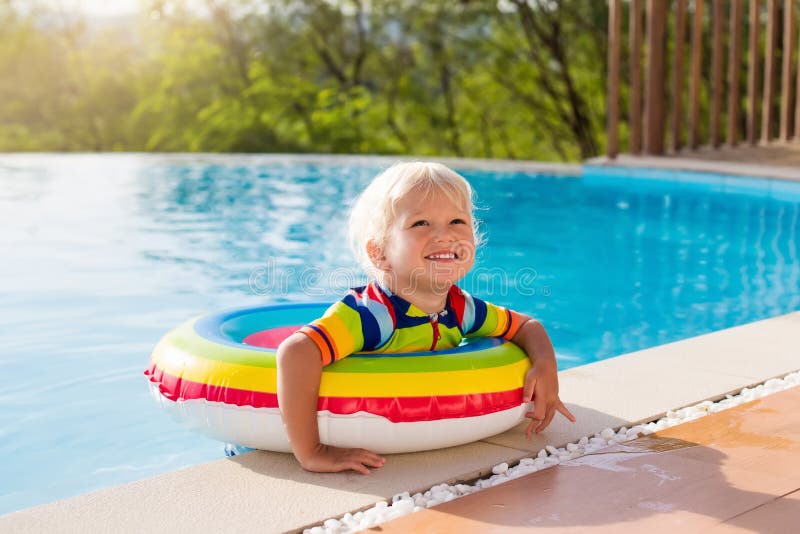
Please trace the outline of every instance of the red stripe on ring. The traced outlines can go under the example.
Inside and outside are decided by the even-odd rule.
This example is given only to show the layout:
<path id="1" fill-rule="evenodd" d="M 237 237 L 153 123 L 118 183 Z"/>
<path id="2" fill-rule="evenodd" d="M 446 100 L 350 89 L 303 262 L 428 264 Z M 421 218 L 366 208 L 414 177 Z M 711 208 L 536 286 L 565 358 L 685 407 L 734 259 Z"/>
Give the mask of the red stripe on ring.
<path id="1" fill-rule="evenodd" d="M 337 415 L 345 415 L 360 412 L 366 412 L 383 417 L 395 423 L 404 422 L 426 421 L 479 416 L 514 408 L 522 404 L 522 388 L 497 392 L 454 395 L 402 397 L 387 398 L 383 397 L 319 397 L 318 411 L 326 410 Z M 260 392 L 199 383 L 165 373 L 153 363 L 143 372 L 154 383 L 158 384 L 160 393 L 170 401 L 201 400 L 261 408 L 278 408 L 278 402 L 276 393 Z"/>

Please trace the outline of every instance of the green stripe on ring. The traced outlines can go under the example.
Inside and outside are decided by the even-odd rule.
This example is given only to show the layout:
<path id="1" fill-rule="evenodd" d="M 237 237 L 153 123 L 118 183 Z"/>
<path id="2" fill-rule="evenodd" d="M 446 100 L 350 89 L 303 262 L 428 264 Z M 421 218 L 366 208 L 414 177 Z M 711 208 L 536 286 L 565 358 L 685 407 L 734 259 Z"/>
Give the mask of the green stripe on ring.
<path id="1" fill-rule="evenodd" d="M 475 351 L 433 355 L 400 356 L 384 357 L 351 355 L 325 368 L 325 373 L 363 373 L 432 372 L 474 370 L 506 366 L 527 358 L 523 350 L 510 342 Z M 270 350 L 258 350 L 245 347 L 236 347 L 225 345 L 208 340 L 197 334 L 194 327 L 197 318 L 180 325 L 166 335 L 164 341 L 176 348 L 197 358 L 263 368 L 276 368 L 275 352 Z"/>

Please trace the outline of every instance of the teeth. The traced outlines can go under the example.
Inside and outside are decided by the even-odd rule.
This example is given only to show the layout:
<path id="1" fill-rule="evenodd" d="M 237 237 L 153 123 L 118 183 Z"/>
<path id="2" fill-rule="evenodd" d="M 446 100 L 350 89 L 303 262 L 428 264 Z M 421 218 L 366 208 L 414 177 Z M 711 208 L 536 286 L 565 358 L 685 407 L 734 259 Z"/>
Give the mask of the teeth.
<path id="1" fill-rule="evenodd" d="M 451 253 L 447 254 L 434 254 L 427 257 L 427 258 L 432 259 L 455 259 L 455 254 Z"/>

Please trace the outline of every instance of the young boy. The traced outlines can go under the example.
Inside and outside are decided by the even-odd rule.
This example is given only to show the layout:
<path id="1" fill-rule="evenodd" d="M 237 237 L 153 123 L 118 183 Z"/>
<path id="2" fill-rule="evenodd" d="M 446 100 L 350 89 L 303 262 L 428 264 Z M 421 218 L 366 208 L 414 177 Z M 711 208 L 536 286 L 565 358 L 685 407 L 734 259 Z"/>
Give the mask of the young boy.
<path id="1" fill-rule="evenodd" d="M 472 189 L 465 179 L 441 164 L 416 162 L 397 164 L 378 175 L 357 200 L 351 212 L 349 224 L 351 244 L 359 261 L 374 279 L 368 286 L 352 290 L 340 301 L 331 306 L 324 316 L 299 330 L 280 345 L 277 355 L 278 379 L 278 402 L 294 454 L 302 467 L 310 471 L 333 472 L 351 469 L 364 474 L 384 464 L 384 458 L 370 451 L 335 447 L 320 443 L 317 421 L 317 402 L 323 366 L 359 351 L 395 352 L 444 349 L 459 345 L 463 336 L 480 335 L 502 336 L 523 348 L 533 363 L 524 381 L 523 401 L 534 401 L 534 410 L 525 415 L 532 420 L 525 433 L 540 432 L 548 426 L 557 410 L 571 421 L 576 420 L 558 397 L 557 367 L 553 347 L 542 325 L 529 317 L 474 298 L 454 285 L 473 267 L 477 236 L 477 225 L 473 215 Z"/>

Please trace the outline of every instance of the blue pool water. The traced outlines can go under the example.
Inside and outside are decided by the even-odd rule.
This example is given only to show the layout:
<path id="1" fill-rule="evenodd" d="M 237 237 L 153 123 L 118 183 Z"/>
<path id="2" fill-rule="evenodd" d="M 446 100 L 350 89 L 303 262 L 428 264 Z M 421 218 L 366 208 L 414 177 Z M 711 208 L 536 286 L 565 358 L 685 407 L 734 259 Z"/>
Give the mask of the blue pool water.
<path id="1" fill-rule="evenodd" d="M 176 323 L 208 310 L 273 302 L 330 300 L 362 279 L 344 243 L 345 206 L 383 165 L 369 162 L 364 166 L 294 164 L 275 157 L 53 156 L 0 156 L 0 514 L 10 511 L 222 457 L 222 445 L 183 430 L 162 413 L 149 396 L 142 371 L 157 340 Z M 611 175 L 603 169 L 591 169 L 582 179 L 465 170 L 477 191 L 488 244 L 480 251 L 478 266 L 462 285 L 479 296 L 536 315 L 548 328 L 564 368 L 800 309 L 800 185 L 651 172 L 637 179 Z"/>

